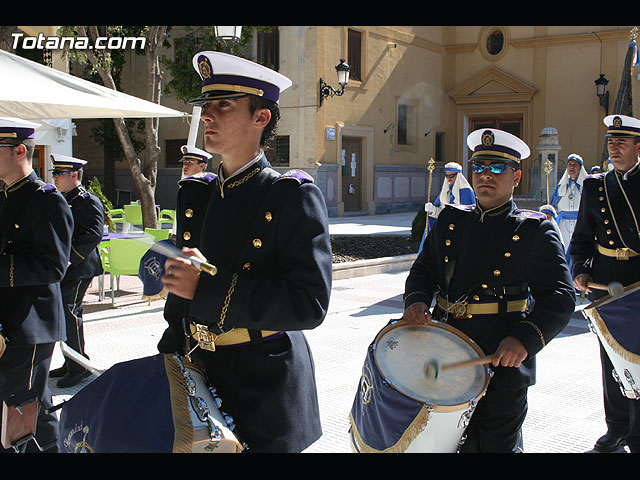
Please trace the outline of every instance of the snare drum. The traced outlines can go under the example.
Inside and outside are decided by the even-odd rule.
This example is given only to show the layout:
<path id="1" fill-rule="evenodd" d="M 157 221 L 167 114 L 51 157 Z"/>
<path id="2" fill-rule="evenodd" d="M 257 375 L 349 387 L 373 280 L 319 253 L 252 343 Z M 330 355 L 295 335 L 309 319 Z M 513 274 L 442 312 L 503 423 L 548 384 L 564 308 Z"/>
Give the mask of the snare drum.
<path id="1" fill-rule="evenodd" d="M 455 453 L 463 440 L 463 435 L 478 401 L 486 394 L 491 374 L 487 366 L 475 366 L 441 371 L 436 380 L 425 375 L 425 364 L 433 360 L 445 364 L 477 358 L 484 355 L 479 346 L 463 333 L 447 324 L 411 325 L 401 321 L 393 321 L 380 331 L 369 347 L 357 393 L 350 414 L 350 433 L 351 447 L 354 452 L 385 452 L 428 453 L 432 452 Z"/>
<path id="2" fill-rule="evenodd" d="M 184 358 L 176 355 L 160 354 L 116 364 L 103 373 L 64 403 L 60 411 L 60 434 L 58 440 L 59 450 L 64 453 L 86 452 L 105 453 L 238 453 L 244 449 L 234 434 L 232 419 L 220 411 L 221 402 L 214 389 L 209 387 L 205 376 L 199 369 Z"/>
<path id="3" fill-rule="evenodd" d="M 595 333 L 608 356 L 614 369 L 611 373 L 619 384 L 622 394 L 631 399 L 640 400 L 640 325 L 637 317 L 640 310 L 640 282 L 625 287 L 622 295 L 615 297 L 608 295 L 589 305 L 582 312 L 587 319 L 591 331 Z"/>

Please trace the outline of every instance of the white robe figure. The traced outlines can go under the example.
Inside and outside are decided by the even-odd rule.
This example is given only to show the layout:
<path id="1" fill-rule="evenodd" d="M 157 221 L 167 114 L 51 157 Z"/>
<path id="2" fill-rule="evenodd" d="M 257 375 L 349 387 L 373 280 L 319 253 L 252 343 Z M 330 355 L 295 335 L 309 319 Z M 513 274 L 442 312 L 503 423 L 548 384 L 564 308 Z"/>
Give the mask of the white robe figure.
<path id="1" fill-rule="evenodd" d="M 432 203 L 425 203 L 425 210 L 427 214 L 427 218 L 425 230 L 418 253 L 422 251 L 425 239 L 428 233 L 432 228 L 440 212 L 446 204 L 451 204 L 474 205 L 476 202 L 475 195 L 471 186 L 462 173 L 462 169 L 461 165 L 455 162 L 450 162 L 444 165 L 445 176 L 440 194 Z M 454 184 L 450 185 L 446 175 L 455 173 L 457 174 Z"/>
<path id="2" fill-rule="evenodd" d="M 551 198 L 550 203 L 556 210 L 558 214 L 556 218 L 562 237 L 563 242 L 565 246 L 565 253 L 568 254 L 568 249 L 570 245 L 572 235 L 575 228 L 580 203 L 583 181 L 588 175 L 584 167 L 583 160 L 579 155 L 571 154 L 566 161 L 575 160 L 580 164 L 580 171 L 577 179 L 571 179 L 566 169 Z"/>

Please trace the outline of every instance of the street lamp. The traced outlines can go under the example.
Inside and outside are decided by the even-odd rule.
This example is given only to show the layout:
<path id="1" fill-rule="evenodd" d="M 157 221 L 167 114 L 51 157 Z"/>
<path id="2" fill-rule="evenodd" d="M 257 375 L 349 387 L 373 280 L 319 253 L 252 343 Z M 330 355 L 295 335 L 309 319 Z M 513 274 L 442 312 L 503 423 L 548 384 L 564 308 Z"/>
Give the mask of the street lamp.
<path id="1" fill-rule="evenodd" d="M 600 74 L 598 79 L 595 80 L 597 95 L 600 100 L 600 105 L 605 108 L 606 115 L 608 115 L 609 101 L 609 91 L 607 90 L 607 86 L 609 82 L 605 77 L 604 74 Z"/>
<path id="2" fill-rule="evenodd" d="M 224 43 L 225 47 L 225 52 L 230 53 L 234 45 L 240 40 L 242 31 L 242 26 L 214 26 L 214 30 L 216 39 Z"/>
<path id="3" fill-rule="evenodd" d="M 350 67 L 345 63 L 345 59 L 340 59 L 340 63 L 335 67 L 336 69 L 338 79 L 338 83 L 341 87 L 340 90 L 336 90 L 331 86 L 325 82 L 321 77 L 320 79 L 320 105 L 322 105 L 323 99 L 327 97 L 338 96 L 343 95 L 345 86 L 348 84 L 349 78 Z"/>

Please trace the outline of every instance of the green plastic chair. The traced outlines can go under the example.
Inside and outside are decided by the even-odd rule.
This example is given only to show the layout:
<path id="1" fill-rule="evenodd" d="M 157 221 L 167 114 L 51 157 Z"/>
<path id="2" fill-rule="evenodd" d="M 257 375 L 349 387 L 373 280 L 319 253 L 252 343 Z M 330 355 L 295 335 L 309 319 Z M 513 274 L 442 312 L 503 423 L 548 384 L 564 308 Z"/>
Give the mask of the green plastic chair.
<path id="1" fill-rule="evenodd" d="M 112 304 L 115 307 L 115 290 L 119 288 L 119 277 L 122 275 L 133 275 L 137 276 L 139 271 L 140 260 L 149 249 L 149 245 L 140 242 L 132 239 L 124 239 L 114 238 L 108 241 L 108 245 L 104 250 L 108 250 L 102 256 L 105 273 L 109 273 L 111 290 Z M 117 286 L 114 287 L 114 276 L 116 281 Z M 103 244 L 107 243 L 102 241 L 101 248 Z"/>
<path id="2" fill-rule="evenodd" d="M 122 209 L 112 209 L 110 210 L 109 211 L 110 217 L 114 223 L 124 223 L 124 210 Z"/>
<path id="3" fill-rule="evenodd" d="M 171 209 L 162 209 L 160 212 L 158 223 L 159 225 L 166 224 L 171 224 L 171 229 L 175 223 L 176 213 L 176 211 Z"/>
<path id="4" fill-rule="evenodd" d="M 129 231 L 129 227 L 133 225 L 138 226 L 143 226 L 142 213 L 141 206 L 136 204 L 130 205 L 124 205 L 124 216 L 126 227 L 125 225 L 124 231 Z"/>
<path id="5" fill-rule="evenodd" d="M 166 229 L 161 229 L 145 228 L 145 234 L 151 235 L 153 237 L 155 241 L 159 241 L 163 240 L 168 239 L 170 232 L 170 230 Z"/>

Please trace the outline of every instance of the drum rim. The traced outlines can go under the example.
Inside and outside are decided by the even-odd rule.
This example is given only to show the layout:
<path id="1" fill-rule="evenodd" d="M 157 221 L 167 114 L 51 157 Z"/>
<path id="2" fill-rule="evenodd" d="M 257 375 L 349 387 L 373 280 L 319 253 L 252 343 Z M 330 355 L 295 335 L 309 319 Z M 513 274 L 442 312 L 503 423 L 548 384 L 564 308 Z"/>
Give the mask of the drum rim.
<path id="1" fill-rule="evenodd" d="M 445 331 L 449 331 L 454 334 L 459 336 L 481 357 L 485 355 L 480 346 L 462 331 L 448 324 L 433 320 L 428 324 L 416 324 L 410 323 L 403 319 L 393 320 L 381 330 L 376 336 L 373 343 L 377 346 L 381 337 L 389 331 L 402 326 L 419 326 L 440 328 Z M 443 412 L 452 412 L 468 408 L 473 400 L 478 401 L 486 394 L 491 376 L 488 368 L 484 368 L 485 378 L 483 387 L 480 393 L 473 398 L 459 404 L 450 405 L 446 405 L 435 403 L 430 403 L 408 394 L 400 389 L 390 381 L 385 382 L 391 387 L 399 393 L 420 403 L 429 407 L 434 411 Z M 378 371 L 382 371 L 378 362 L 377 355 L 372 355 Z"/>
<path id="2" fill-rule="evenodd" d="M 625 287 L 623 293 L 617 296 L 612 296 L 609 294 L 599 299 L 594 301 L 583 308 L 584 311 L 591 310 L 602 306 L 619 299 L 623 297 L 640 289 L 640 281 L 631 284 Z"/>

